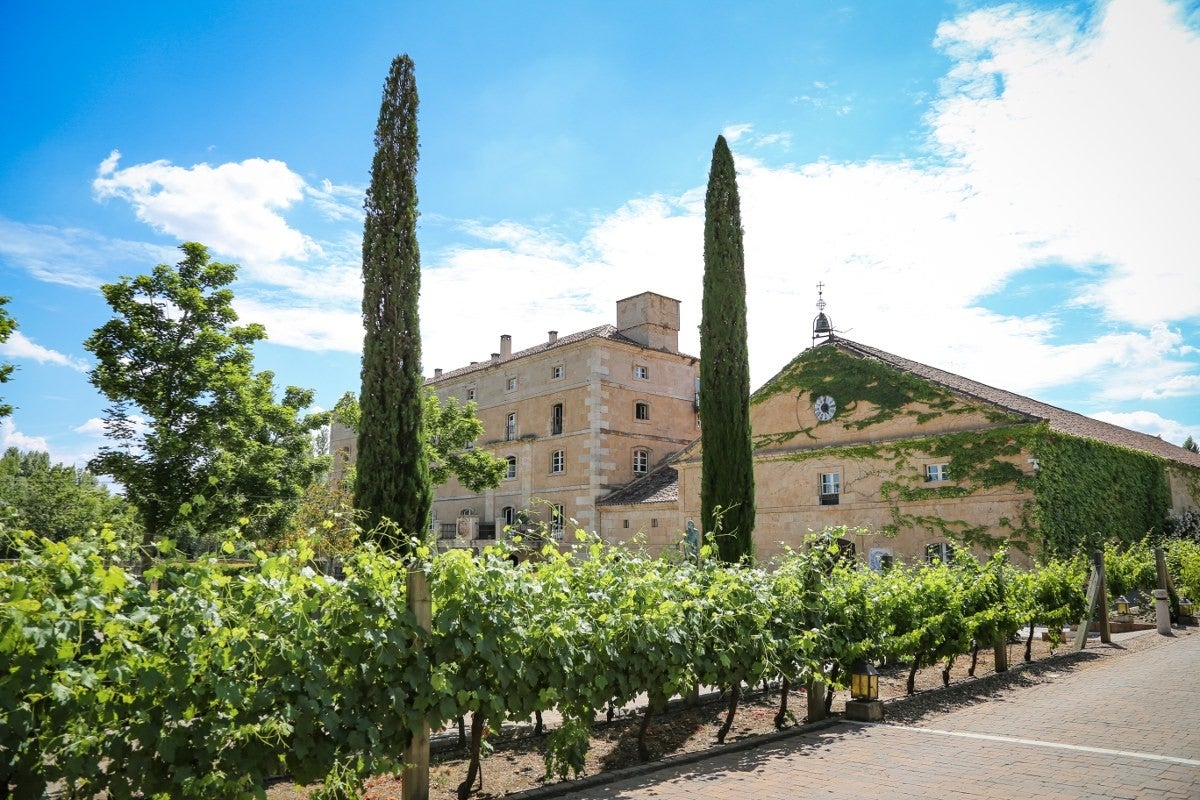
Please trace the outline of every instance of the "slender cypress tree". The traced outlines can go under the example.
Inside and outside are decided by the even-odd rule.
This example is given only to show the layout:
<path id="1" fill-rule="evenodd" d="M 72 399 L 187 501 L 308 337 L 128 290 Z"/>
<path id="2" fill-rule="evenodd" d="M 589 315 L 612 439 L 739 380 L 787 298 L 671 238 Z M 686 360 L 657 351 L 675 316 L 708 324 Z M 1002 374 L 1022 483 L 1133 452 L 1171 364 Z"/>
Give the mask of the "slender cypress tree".
<path id="1" fill-rule="evenodd" d="M 370 530 L 386 517 L 407 534 L 424 534 L 432 501 L 432 487 L 421 438 L 424 397 L 418 305 L 420 286 L 420 258 L 416 234 L 417 212 L 416 172 L 418 157 L 417 113 L 418 99 L 412 61 L 406 54 L 394 58 L 385 86 L 375 137 L 375 150 L 370 187 L 366 195 L 363 246 L 363 317 L 365 332 L 361 377 L 359 447 L 354 505 L 366 514 L 365 523 Z"/>
<path id="2" fill-rule="evenodd" d="M 706 533 L 715 532 L 719 558 L 732 563 L 753 554 L 752 536 L 755 518 L 754 482 L 749 407 L 749 386 L 744 263 L 740 205 L 732 154 L 723 136 L 718 136 L 713 152 L 706 197 L 705 218 L 704 275 L 701 332 L 701 370 L 702 460 L 701 517 Z"/>

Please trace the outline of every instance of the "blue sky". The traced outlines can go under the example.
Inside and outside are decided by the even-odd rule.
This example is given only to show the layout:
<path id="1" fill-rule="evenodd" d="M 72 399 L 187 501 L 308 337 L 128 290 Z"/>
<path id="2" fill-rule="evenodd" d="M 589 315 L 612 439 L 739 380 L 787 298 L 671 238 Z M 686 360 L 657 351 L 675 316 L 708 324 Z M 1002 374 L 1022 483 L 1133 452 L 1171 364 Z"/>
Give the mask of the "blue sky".
<path id="1" fill-rule="evenodd" d="M 616 300 L 650 289 L 682 300 L 681 347 L 698 355 L 704 186 L 715 137 L 728 137 L 738 166 L 746 251 L 752 384 L 758 386 L 809 343 L 819 280 L 835 325 L 851 339 L 1179 443 L 1200 430 L 1200 14 L 1197 3 L 1133 0 L 1106 3 L 814 2 L 281 3 L 261 2 L 70 4 L 7 2 L 0 34 L 0 288 L 21 328 L 0 350 L 19 369 L 0 394 L 18 410 L 0 425 L 0 447 L 48 450 L 56 460 L 82 464 L 101 445 L 103 401 L 86 380 L 91 360 L 81 344 L 110 315 L 98 285 L 177 261 L 180 241 L 203 241 L 218 259 L 241 264 L 235 302 L 243 321 L 266 324 L 270 340 L 256 348 L 256 367 L 275 371 L 277 383 L 313 387 L 323 408 L 359 383 L 361 213 L 383 80 L 395 54 L 413 57 L 420 96 L 421 306 L 426 373 L 488 358 L 508 333 L 515 349 L 614 320 Z"/>

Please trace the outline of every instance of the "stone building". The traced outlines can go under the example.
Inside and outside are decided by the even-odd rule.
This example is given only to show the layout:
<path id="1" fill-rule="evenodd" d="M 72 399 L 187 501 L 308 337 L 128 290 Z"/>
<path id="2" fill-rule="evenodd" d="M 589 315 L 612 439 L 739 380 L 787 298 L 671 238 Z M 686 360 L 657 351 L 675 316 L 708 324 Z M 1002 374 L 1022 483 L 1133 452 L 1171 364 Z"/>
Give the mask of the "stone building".
<path id="1" fill-rule="evenodd" d="M 1161 526 L 1166 514 L 1200 506 L 1200 456 L 1155 437 L 1115 426 L 836 336 L 822 313 L 813 344 L 751 396 L 756 488 L 756 552 L 761 561 L 800 545 L 806 533 L 841 524 L 864 531 L 850 537 L 858 554 L 876 566 L 890 559 L 945 557 L 955 547 L 967 546 L 981 555 L 1004 545 L 1019 562 L 1046 552 L 1065 552 L 1114 536 L 1129 540 Z M 701 451 L 698 440 L 669 462 L 601 501 L 601 533 L 608 539 L 625 539 L 629 527 L 643 531 L 650 551 L 677 546 L 688 518 L 700 521 Z"/>
<path id="2" fill-rule="evenodd" d="M 587 531 L 600 528 L 595 501 L 650 471 L 696 439 L 699 419 L 695 408 L 699 359 L 678 351 L 679 301 L 649 291 L 616 302 L 616 322 L 561 337 L 551 330 L 544 342 L 514 352 L 511 336 L 500 336 L 499 349 L 488 359 L 449 371 L 437 370 L 426 382 L 443 402 L 452 396 L 464 403 L 474 401 L 485 432 L 476 445 L 509 463 L 507 475 L 498 488 L 477 495 L 453 480 L 437 489 L 433 510 L 434 523 L 444 540 L 471 547 L 492 538 L 525 515 L 549 523 L 557 533 L 576 524 Z"/>

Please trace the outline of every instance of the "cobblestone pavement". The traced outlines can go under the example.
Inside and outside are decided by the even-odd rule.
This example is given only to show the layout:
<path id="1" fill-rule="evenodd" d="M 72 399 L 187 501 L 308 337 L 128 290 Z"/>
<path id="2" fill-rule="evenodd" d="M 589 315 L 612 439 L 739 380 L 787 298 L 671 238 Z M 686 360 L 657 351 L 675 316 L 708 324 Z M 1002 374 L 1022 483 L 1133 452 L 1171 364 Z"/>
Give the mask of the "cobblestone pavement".
<path id="1" fill-rule="evenodd" d="M 779 800 L 797 798 L 971 798 L 1039 800 L 1082 798 L 1103 800 L 1151 798 L 1200 799 L 1200 635 L 1194 635 L 1078 670 L 1066 668 L 1047 683 L 1002 694 L 988 702 L 932 716 L 915 725 L 841 723 L 795 737 L 562 795 L 567 798 L 726 800 Z"/>

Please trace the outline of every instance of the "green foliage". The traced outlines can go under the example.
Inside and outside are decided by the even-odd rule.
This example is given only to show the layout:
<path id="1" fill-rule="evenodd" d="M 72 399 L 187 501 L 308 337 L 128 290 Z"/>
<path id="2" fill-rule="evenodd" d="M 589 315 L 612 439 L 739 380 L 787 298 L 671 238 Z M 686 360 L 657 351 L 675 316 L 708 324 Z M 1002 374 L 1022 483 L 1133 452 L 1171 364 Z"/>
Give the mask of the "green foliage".
<path id="1" fill-rule="evenodd" d="M 1011 416 L 997 413 L 984 406 L 965 402 L 949 391 L 928 381 L 873 360 L 845 353 L 834 344 L 805 350 L 755 392 L 752 402 L 757 404 L 779 394 L 806 395 L 811 404 L 819 395 L 829 394 L 836 398 L 838 404 L 834 419 L 845 419 L 865 404 L 873 411 L 870 415 L 845 425 L 858 431 L 903 415 L 912 418 L 921 424 L 944 414 L 986 413 L 997 421 L 1013 421 Z M 811 435 L 811 429 L 797 432 Z"/>
<path id="2" fill-rule="evenodd" d="M 1189 435 L 1184 442 L 1182 446 L 1187 450 L 1194 453 L 1200 453 L 1200 446 L 1195 441 L 1192 436 Z"/>
<path id="3" fill-rule="evenodd" d="M 1200 601 L 1200 542 L 1193 540 L 1176 540 L 1167 543 L 1165 554 L 1169 572 L 1172 576 L 1179 595 L 1190 599 L 1196 602 Z"/>
<path id="4" fill-rule="evenodd" d="M 9 522 L 16 527 L 33 531 L 57 542 L 90 529 L 98 530 L 106 524 L 111 524 L 125 536 L 132 535 L 133 523 L 131 511 L 123 498 L 111 494 L 90 472 L 60 464 L 51 465 L 49 453 L 32 451 L 23 453 L 16 448 L 9 448 L 0 459 L 0 507 L 5 507 L 11 515 Z"/>
<path id="5" fill-rule="evenodd" d="M 363 244 L 363 319 L 365 327 L 355 505 L 364 512 L 367 529 L 375 529 L 382 520 L 389 520 L 409 535 L 425 532 L 433 497 L 428 466 L 422 446 L 424 395 L 418 306 L 420 291 L 420 257 L 416 233 L 417 215 L 416 173 L 418 156 L 417 115 L 418 100 L 412 60 L 404 54 L 394 59 L 385 85 L 375 136 L 376 150 L 366 199 Z"/>
<path id="6" fill-rule="evenodd" d="M 1108 593 L 1113 596 L 1128 595 L 1136 592 L 1148 595 L 1158 586 L 1156 559 L 1153 548 L 1147 537 L 1128 544 L 1110 541 L 1105 544 L 1104 551 L 1105 575 Z"/>
<path id="7" fill-rule="evenodd" d="M 237 266 L 211 262 L 206 247 L 193 241 L 180 246 L 185 258 L 174 267 L 160 263 L 151 273 L 101 287 L 115 316 L 95 331 L 84 346 L 98 358 L 89 380 L 111 403 L 104 420 L 110 441 L 88 467 L 119 481 L 138 513 L 147 547 L 161 536 L 173 535 L 191 549 L 243 516 L 251 517 L 262 535 L 279 530 L 300 498 L 303 488 L 322 467 L 312 452 L 310 434 L 324 422 L 319 415 L 300 416 L 300 409 L 312 400 L 309 392 L 289 386 L 281 404 L 275 404 L 271 372 L 253 374 L 251 346 L 266 336 L 262 325 L 237 326 L 230 285 L 235 279 Z"/>
<path id="8" fill-rule="evenodd" d="M 701 379 L 702 433 L 701 521 L 704 532 L 717 530 L 717 508 L 722 509 L 721 522 L 724 535 L 717 541 L 720 557 L 731 564 L 752 555 L 755 514 L 753 459 L 749 413 L 749 369 L 747 343 L 744 254 L 739 199 L 733 157 L 723 136 L 718 136 L 713 152 L 705 204 L 704 274 L 701 331 Z"/>
<path id="9" fill-rule="evenodd" d="M 1052 556 L 1069 556 L 1076 552 L 1091 552 L 1110 540 L 1133 543 L 1152 531 L 1162 531 L 1170 506 L 1170 491 L 1163 459 L 1143 452 L 1118 447 L 1093 440 L 1048 431 L 1039 438 L 1035 452 L 1040 465 L 1035 487 L 1037 525 L 1042 536 L 1044 552 Z"/>
<path id="10" fill-rule="evenodd" d="M 506 473 L 507 463 L 485 450 L 477 450 L 470 447 L 483 434 L 483 426 L 477 415 L 477 405 L 473 400 L 461 406 L 457 398 L 451 397 L 444 406 L 434 391 L 426 389 L 422 419 L 422 441 L 432 485 L 436 487 L 445 484 L 452 476 L 473 493 L 482 493 L 485 489 L 498 487 Z M 334 407 L 334 418 L 356 431 L 360 429 L 361 411 L 355 395 L 347 391 Z"/>
<path id="11" fill-rule="evenodd" d="M 16 328 L 17 324 L 13 317 L 8 313 L 5 307 L 11 299 L 10 297 L 0 296 L 0 343 L 5 342 Z M 15 367 L 11 364 L 0 362 L 0 384 L 8 382 Z M 0 401 L 0 420 L 12 414 L 13 407 Z"/>
<path id="12" fill-rule="evenodd" d="M 366 775 L 395 769 L 424 717 L 435 728 L 471 711 L 494 723 L 557 707 L 564 721 L 546 740 L 546 772 L 563 776 L 583 769 L 595 710 L 648 695 L 652 714 L 698 681 L 733 687 L 766 679 L 841 681 L 824 664 L 847 666 L 859 657 L 928 662 L 966 652 L 972 639 L 1001 635 L 1030 619 L 1077 618 L 1083 601 L 1080 570 L 1056 562 L 1022 576 L 1001 557 L 982 565 L 969 560 L 873 572 L 837 550 L 837 529 L 821 533 L 770 571 L 719 562 L 706 544 L 695 559 L 655 559 L 581 535 L 568 553 L 546 546 L 536 559 L 516 564 L 505 542 L 475 557 L 458 550 L 433 557 L 415 542 L 407 545 L 415 558 L 397 559 L 370 542 L 347 553 L 345 580 L 331 580 L 312 569 L 308 545 L 273 556 L 225 544 L 224 555 L 243 557 L 237 570 L 213 557 L 188 562 L 168 557 L 141 579 L 120 568 L 131 556 L 109 529 L 89 538 L 58 542 L 0 529 L 20 558 L 0 565 L 0 705 L 0 785 L 14 783 L 17 798 L 38 798 L 52 781 L 78 796 L 261 797 L 265 778 L 286 772 L 300 782 L 324 781 L 328 796 L 356 796 Z M 426 571 L 434 603 L 431 630 L 420 632 L 407 608 L 406 581 L 411 568 Z M 1174 557 L 1194 577 L 1176 581 L 1200 580 L 1200 554 L 1191 542 Z"/>

